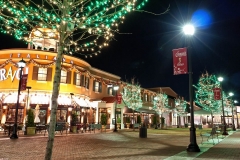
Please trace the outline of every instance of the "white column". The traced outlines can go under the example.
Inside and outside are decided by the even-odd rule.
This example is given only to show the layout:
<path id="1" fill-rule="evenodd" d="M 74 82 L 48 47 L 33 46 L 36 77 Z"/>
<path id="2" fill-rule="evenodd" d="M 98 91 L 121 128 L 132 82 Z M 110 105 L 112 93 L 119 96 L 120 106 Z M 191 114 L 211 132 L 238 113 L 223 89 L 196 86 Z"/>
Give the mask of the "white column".
<path id="1" fill-rule="evenodd" d="M 97 105 L 96 110 L 95 119 L 95 123 L 99 123 L 99 118 L 98 120 L 99 114 L 99 109 Z"/>
<path id="2" fill-rule="evenodd" d="M 115 125 L 116 124 L 112 124 L 113 117 L 114 119 L 115 117 L 115 103 L 113 103 L 112 107 L 111 105 L 111 110 L 110 123 L 110 129 L 114 129 Z"/>
<path id="3" fill-rule="evenodd" d="M 123 116 L 123 108 L 125 107 L 122 107 L 121 110 L 121 129 L 124 129 Z"/>

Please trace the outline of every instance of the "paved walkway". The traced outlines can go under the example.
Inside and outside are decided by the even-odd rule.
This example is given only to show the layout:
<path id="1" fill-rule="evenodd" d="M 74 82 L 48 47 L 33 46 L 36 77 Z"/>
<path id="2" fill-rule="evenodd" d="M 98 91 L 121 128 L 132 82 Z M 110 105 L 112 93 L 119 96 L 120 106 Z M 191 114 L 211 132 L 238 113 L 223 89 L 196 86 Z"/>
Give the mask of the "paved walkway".
<path id="1" fill-rule="evenodd" d="M 57 134 L 55 138 L 52 160 L 84 160 L 88 159 L 107 160 L 165 160 L 189 160 L 193 159 L 200 160 L 215 160 L 213 159 L 223 160 L 240 159 L 240 132 L 238 131 L 221 140 L 218 144 L 214 145 L 210 142 L 205 142 L 201 145 L 201 137 L 197 135 L 197 141 L 202 152 L 194 153 L 185 152 L 189 142 L 189 134 L 185 135 L 178 134 L 174 135 L 162 134 L 148 134 L 148 138 L 140 138 L 137 131 L 133 132 L 133 131 L 122 130 L 118 132 L 109 131 L 105 133 L 96 133 L 70 134 L 66 136 L 66 134 L 61 135 Z M 20 135 L 18 140 L 11 140 L 8 136 L 0 134 L 0 160 L 43 160 L 47 141 L 47 136 L 40 135 L 36 136 L 28 136 Z"/>

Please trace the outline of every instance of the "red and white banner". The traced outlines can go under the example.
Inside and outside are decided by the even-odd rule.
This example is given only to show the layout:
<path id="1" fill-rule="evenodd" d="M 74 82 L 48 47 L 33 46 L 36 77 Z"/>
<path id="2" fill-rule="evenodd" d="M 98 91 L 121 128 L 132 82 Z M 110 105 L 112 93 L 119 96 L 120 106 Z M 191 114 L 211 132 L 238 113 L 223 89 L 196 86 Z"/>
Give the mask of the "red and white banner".
<path id="1" fill-rule="evenodd" d="M 188 72 L 188 68 L 187 53 L 187 48 L 181 48 L 177 49 L 174 49 L 172 50 L 173 54 L 173 69 L 174 75 L 185 74 L 189 73 Z"/>
<path id="2" fill-rule="evenodd" d="M 22 75 L 22 76 L 20 89 L 21 91 L 26 90 L 27 82 L 28 74 L 26 74 Z"/>
<path id="3" fill-rule="evenodd" d="M 221 88 L 213 88 L 214 96 L 214 100 L 221 100 Z"/>
<path id="4" fill-rule="evenodd" d="M 120 94 L 118 94 L 117 97 L 117 103 L 120 104 L 121 104 L 122 99 L 122 95 Z"/>

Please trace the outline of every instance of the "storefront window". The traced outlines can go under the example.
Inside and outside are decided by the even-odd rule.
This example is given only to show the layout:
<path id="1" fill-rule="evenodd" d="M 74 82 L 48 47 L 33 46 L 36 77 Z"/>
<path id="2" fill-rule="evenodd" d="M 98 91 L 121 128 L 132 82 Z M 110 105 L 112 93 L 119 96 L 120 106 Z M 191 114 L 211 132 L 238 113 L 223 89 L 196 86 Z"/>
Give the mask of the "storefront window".
<path id="1" fill-rule="evenodd" d="M 64 109 L 60 110 L 57 110 L 57 121 L 59 121 L 66 122 L 67 112 L 67 110 L 62 110 Z"/>

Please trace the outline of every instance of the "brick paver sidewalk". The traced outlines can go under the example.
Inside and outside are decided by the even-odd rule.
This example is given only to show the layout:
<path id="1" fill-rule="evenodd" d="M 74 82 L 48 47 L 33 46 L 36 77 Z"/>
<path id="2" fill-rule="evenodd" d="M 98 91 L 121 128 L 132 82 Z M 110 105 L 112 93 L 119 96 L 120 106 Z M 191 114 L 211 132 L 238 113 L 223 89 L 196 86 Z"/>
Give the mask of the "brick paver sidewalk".
<path id="1" fill-rule="evenodd" d="M 198 153 L 187 153 L 185 150 L 189 143 L 189 134 L 185 135 L 159 134 L 148 134 L 148 138 L 139 138 L 138 132 L 118 131 L 120 132 L 95 133 L 82 134 L 58 135 L 55 138 L 52 160 L 80 160 L 91 159 L 108 160 L 112 159 L 125 160 L 143 160 L 147 159 L 150 160 L 173 159 L 217 159 L 216 157 L 221 154 L 220 158 L 225 159 L 238 159 L 239 155 L 238 151 L 240 147 L 238 137 L 240 136 L 240 132 L 235 133 L 226 138 L 218 144 L 214 146 L 211 144 L 207 144 L 199 145 L 202 151 Z M 0 141 L 0 145 L 1 149 L 0 154 L 0 160 L 43 160 L 47 141 L 47 136 L 34 136 L 30 137 L 26 136 L 21 136 L 16 140 L 12 140 L 5 136 L 5 138 L 1 136 Z M 197 138 L 199 144 L 201 142 L 199 135 Z"/>

